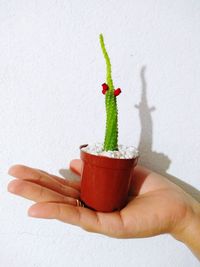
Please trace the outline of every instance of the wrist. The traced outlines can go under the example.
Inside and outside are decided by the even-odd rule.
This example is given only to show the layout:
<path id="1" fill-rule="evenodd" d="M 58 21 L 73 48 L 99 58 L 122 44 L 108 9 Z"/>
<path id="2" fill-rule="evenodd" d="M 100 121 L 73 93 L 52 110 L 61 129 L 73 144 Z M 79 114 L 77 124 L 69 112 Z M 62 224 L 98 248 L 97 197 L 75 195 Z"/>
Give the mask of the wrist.
<path id="1" fill-rule="evenodd" d="M 193 199 L 191 207 L 191 209 L 185 220 L 185 226 L 181 230 L 177 232 L 172 234 L 173 237 L 179 241 L 183 243 L 192 250 L 192 251 L 200 260 L 200 238 L 199 240 L 200 234 L 200 203 Z"/>

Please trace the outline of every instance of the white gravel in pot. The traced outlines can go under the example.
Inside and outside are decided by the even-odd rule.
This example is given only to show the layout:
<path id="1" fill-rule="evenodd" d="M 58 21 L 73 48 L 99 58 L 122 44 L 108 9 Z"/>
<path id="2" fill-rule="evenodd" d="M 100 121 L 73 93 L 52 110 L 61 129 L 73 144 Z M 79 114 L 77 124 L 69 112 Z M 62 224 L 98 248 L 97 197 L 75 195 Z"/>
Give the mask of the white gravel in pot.
<path id="1" fill-rule="evenodd" d="M 88 144 L 88 146 L 82 148 L 82 151 L 84 151 L 91 154 L 99 156 L 106 156 L 112 158 L 125 159 L 129 159 L 136 158 L 139 154 L 138 150 L 133 146 L 129 146 L 121 145 L 118 146 L 118 151 L 103 151 L 103 144 L 101 143 L 96 143 L 94 144 Z"/>

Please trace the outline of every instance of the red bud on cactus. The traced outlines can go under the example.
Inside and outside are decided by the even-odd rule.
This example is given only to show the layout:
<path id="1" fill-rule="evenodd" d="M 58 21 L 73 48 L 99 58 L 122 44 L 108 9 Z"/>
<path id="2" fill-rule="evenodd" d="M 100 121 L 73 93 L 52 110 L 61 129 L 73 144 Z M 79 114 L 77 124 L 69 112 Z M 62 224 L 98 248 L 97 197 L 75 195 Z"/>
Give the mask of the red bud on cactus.
<path id="1" fill-rule="evenodd" d="M 107 87 L 109 86 L 105 83 L 102 84 L 103 91 L 107 91 L 109 87 Z"/>
<path id="2" fill-rule="evenodd" d="M 115 90 L 114 91 L 114 96 L 118 96 L 121 92 L 121 89 L 119 88 Z"/>
<path id="3" fill-rule="evenodd" d="M 105 95 L 107 91 L 108 90 L 104 90 L 103 88 L 102 93 Z"/>

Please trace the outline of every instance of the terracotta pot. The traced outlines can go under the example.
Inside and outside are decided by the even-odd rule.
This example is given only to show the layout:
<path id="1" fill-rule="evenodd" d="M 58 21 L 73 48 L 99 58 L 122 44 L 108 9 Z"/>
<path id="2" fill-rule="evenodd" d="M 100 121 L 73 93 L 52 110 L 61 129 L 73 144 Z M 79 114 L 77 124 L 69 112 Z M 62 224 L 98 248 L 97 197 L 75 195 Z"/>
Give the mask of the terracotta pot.
<path id="1" fill-rule="evenodd" d="M 90 154 L 81 150 L 81 148 L 88 146 L 83 144 L 80 148 L 80 156 L 83 162 L 83 165 L 81 175 L 82 179 L 81 184 L 81 193 L 80 197 L 82 202 L 88 207 L 96 211 L 109 212 L 123 208 L 126 204 L 128 199 L 128 194 L 131 177 L 131 172 L 136 165 L 139 157 L 132 159 L 119 159 L 111 158 L 103 156 L 98 156 Z"/>

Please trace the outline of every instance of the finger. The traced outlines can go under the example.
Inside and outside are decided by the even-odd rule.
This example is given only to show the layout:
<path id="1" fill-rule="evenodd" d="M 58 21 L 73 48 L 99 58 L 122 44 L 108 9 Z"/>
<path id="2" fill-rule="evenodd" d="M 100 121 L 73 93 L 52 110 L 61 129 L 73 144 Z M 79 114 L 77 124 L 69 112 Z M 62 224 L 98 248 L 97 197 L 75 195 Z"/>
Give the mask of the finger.
<path id="1" fill-rule="evenodd" d="M 43 171 L 22 165 L 14 165 L 8 171 L 9 175 L 13 176 L 19 179 L 27 180 L 33 182 L 34 182 L 40 185 L 48 188 L 64 195 L 76 198 L 78 198 L 79 192 L 80 191 L 77 185 L 75 185 L 71 182 L 67 182 L 63 179 L 56 176 L 54 177 Z M 58 177 L 60 180 L 61 181 L 58 181 Z M 62 179 L 62 184 L 61 182 Z"/>
<path id="2" fill-rule="evenodd" d="M 73 205 L 77 205 L 77 200 L 73 198 L 65 196 L 49 189 L 41 186 L 37 184 L 29 182 L 30 181 L 19 180 L 18 179 L 11 181 L 8 185 L 8 191 L 12 193 L 36 202 L 62 202 L 67 203 Z"/>
<path id="3" fill-rule="evenodd" d="M 64 185 L 69 186 L 79 191 L 80 191 L 80 181 L 75 181 L 67 179 L 64 179 L 53 174 L 48 173 L 43 171 L 39 169 L 36 170 L 38 170 L 42 172 L 43 172 L 51 177 L 60 183 L 62 183 Z"/>
<path id="4" fill-rule="evenodd" d="M 137 165 L 133 170 L 131 176 L 131 181 L 129 193 L 130 196 L 134 195 L 138 195 L 139 194 L 144 193 L 142 189 L 143 184 L 148 176 L 149 173 L 148 170 L 142 167 Z"/>
<path id="5" fill-rule="evenodd" d="M 123 237 L 124 235 L 123 221 L 122 220 L 119 212 L 108 213 L 96 212 L 86 208 L 80 207 L 75 207 L 70 205 L 59 203 L 37 203 L 30 207 L 28 212 L 29 216 L 40 218 L 51 219 L 56 219 L 61 221 L 67 223 L 78 226 L 89 232 L 94 232 L 114 237 Z"/>
<path id="6" fill-rule="evenodd" d="M 71 161 L 70 164 L 70 169 L 74 172 L 79 175 L 81 175 L 82 165 L 82 160 L 78 159 L 75 159 Z"/>

